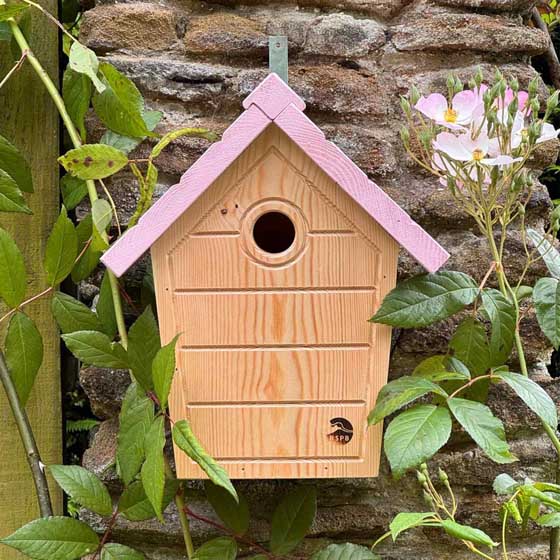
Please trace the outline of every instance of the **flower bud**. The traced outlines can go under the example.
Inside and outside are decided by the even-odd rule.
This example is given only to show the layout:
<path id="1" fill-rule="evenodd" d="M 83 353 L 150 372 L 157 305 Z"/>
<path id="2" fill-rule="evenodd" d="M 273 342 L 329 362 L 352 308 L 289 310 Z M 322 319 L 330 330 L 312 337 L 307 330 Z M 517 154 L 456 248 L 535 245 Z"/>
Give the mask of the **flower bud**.
<path id="1" fill-rule="evenodd" d="M 537 93 L 538 89 L 538 84 L 539 84 L 537 75 L 529 83 L 528 89 L 529 99 L 533 98 Z"/>
<path id="2" fill-rule="evenodd" d="M 516 95 L 508 107 L 508 111 L 510 116 L 514 117 L 517 113 L 519 106 L 518 98 Z"/>
<path id="3" fill-rule="evenodd" d="M 447 474 L 443 469 L 439 468 L 438 470 L 438 474 L 439 480 L 443 483 L 445 483 L 449 481 L 448 475 Z"/>
<path id="4" fill-rule="evenodd" d="M 401 140 L 405 148 L 409 148 L 410 144 L 410 135 L 409 131 L 406 127 L 402 127 L 400 131 Z"/>
<path id="5" fill-rule="evenodd" d="M 506 84 L 504 80 L 500 80 L 497 85 L 498 85 L 498 94 L 500 98 L 504 98 L 505 97 L 505 93 L 507 88 Z"/>
<path id="6" fill-rule="evenodd" d="M 422 472 L 418 471 L 416 471 L 417 479 L 420 484 L 422 484 L 422 485 L 427 483 L 427 477 Z"/>
<path id="7" fill-rule="evenodd" d="M 474 77 L 474 80 L 478 88 L 482 83 L 483 79 L 484 79 L 482 71 L 480 67 L 481 66 L 479 66 L 476 73 Z"/>
<path id="8" fill-rule="evenodd" d="M 455 77 L 455 81 L 454 88 L 455 93 L 459 93 L 459 92 L 463 91 L 464 87 L 462 81 L 457 77 Z"/>
<path id="9" fill-rule="evenodd" d="M 517 79 L 517 78 L 514 77 L 511 81 L 510 83 L 510 87 L 511 89 L 514 93 L 518 93 L 519 89 L 519 83 Z"/>
<path id="10" fill-rule="evenodd" d="M 412 114 L 411 107 L 410 103 L 406 97 L 402 96 L 401 95 L 400 100 L 401 108 L 406 116 L 410 118 Z"/>
<path id="11" fill-rule="evenodd" d="M 435 509 L 434 502 L 432 497 L 428 492 L 424 491 L 423 492 L 423 498 L 426 504 L 429 506 L 433 509 Z"/>
<path id="12" fill-rule="evenodd" d="M 413 85 L 410 89 L 409 94 L 409 98 L 410 102 L 414 107 L 419 100 L 421 96 L 421 95 L 418 89 Z"/>
<path id="13" fill-rule="evenodd" d="M 547 100 L 546 106 L 546 110 L 547 114 L 551 114 L 558 105 L 559 99 L 559 92 L 557 89 Z"/>
<path id="14" fill-rule="evenodd" d="M 531 111 L 534 115 L 538 115 L 540 108 L 540 103 L 538 97 L 538 96 L 532 99 L 530 103 L 530 107 Z"/>
<path id="15" fill-rule="evenodd" d="M 422 463 L 419 468 L 421 472 L 426 473 L 428 472 L 428 467 L 426 463 Z"/>
<path id="16" fill-rule="evenodd" d="M 503 81 L 504 77 L 501 71 L 497 68 L 494 75 L 495 82 Z"/>
<path id="17" fill-rule="evenodd" d="M 428 152 L 431 148 L 432 141 L 433 135 L 431 131 L 431 130 L 426 129 L 421 131 L 419 135 L 419 139 L 423 148 Z"/>

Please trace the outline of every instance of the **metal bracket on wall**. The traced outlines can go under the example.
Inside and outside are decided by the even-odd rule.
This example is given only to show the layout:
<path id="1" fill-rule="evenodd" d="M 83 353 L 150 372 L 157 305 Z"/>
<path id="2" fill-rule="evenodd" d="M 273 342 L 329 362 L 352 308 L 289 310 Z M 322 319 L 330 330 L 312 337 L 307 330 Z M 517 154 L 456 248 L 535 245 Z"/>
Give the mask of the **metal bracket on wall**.
<path id="1" fill-rule="evenodd" d="M 270 71 L 275 73 L 286 83 L 288 83 L 288 42 L 286 36 L 269 36 L 269 67 Z"/>

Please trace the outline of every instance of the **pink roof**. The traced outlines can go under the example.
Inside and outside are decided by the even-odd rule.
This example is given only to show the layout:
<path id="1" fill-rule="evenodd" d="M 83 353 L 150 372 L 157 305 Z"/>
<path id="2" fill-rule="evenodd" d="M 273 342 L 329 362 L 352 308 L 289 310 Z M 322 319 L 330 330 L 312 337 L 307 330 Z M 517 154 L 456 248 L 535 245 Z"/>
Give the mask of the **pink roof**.
<path id="1" fill-rule="evenodd" d="M 179 183 L 168 190 L 140 219 L 137 225 L 125 233 L 102 257 L 102 262 L 119 277 L 152 246 L 152 245 L 235 160 L 267 126 L 273 123 L 279 127 L 329 176 L 398 242 L 430 272 L 436 271 L 448 260 L 449 254 L 376 184 L 371 181 L 337 146 L 325 139 L 323 132 L 303 113 L 305 102 L 275 74 L 271 74 L 242 102 L 245 110 L 224 133 L 221 141 L 214 144 L 184 173 Z"/>

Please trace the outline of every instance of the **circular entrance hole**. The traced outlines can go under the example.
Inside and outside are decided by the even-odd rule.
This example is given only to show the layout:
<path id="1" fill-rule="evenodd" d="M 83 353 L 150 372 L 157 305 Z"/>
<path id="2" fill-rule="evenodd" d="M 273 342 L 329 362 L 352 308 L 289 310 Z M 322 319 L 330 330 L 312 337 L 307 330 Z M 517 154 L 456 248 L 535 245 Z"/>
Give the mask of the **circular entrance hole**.
<path id="1" fill-rule="evenodd" d="M 295 237 L 295 226 L 291 219 L 286 215 L 280 212 L 272 211 L 264 214 L 257 219 L 253 227 L 253 237 L 256 244 L 260 249 L 268 253 L 277 254 L 287 250 L 293 244 Z"/>

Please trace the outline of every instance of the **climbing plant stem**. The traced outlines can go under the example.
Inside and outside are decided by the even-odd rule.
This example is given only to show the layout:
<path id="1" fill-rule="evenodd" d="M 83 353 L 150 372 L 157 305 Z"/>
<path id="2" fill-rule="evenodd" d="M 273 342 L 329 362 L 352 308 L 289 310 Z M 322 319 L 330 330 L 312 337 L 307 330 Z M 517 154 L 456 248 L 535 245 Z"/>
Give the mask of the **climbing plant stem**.
<path id="1" fill-rule="evenodd" d="M 48 517 L 53 515 L 51 499 L 44 468 L 31 426 L 25 410 L 20 401 L 3 353 L 0 350 L 0 380 L 4 389 L 26 453 L 26 457 L 31 471 L 36 490 L 38 504 L 40 513 L 42 517 Z"/>
<path id="2" fill-rule="evenodd" d="M 60 115 L 74 147 L 79 148 L 82 144 L 80 136 L 67 110 L 63 99 L 54 83 L 40 62 L 33 53 L 24 35 L 15 20 L 11 19 L 9 22 L 13 36 L 19 47 L 22 53 L 26 53 L 27 59 L 44 85 L 55 105 Z M 109 279 L 118 331 L 122 345 L 126 348 L 128 339 L 118 282 L 117 279 L 111 271 L 107 270 L 107 274 Z M 86 182 L 90 203 L 92 204 L 99 198 L 95 187 L 94 181 L 90 180 Z M 105 231 L 100 233 L 105 242 L 108 242 L 108 237 Z"/>

